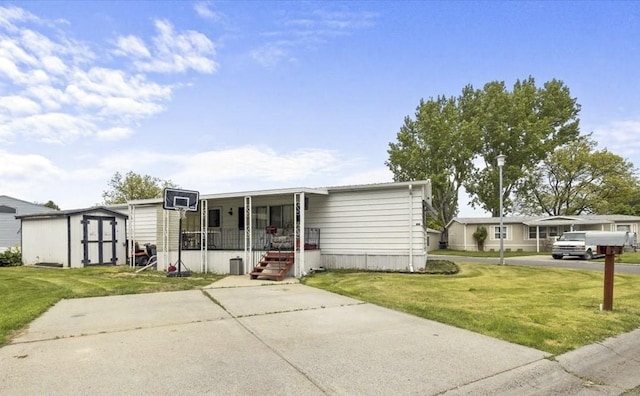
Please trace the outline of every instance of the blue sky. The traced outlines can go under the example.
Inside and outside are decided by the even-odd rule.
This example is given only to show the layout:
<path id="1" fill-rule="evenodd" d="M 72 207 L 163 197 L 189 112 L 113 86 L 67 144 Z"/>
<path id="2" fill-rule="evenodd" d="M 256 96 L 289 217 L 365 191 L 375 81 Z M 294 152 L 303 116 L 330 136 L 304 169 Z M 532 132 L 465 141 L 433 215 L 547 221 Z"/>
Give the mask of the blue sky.
<path id="1" fill-rule="evenodd" d="M 306 2 L 211 1 L 141 2 L 20 1 L 0 3 L 0 194 L 37 202 L 55 201 L 63 209 L 80 208 L 100 203 L 110 177 L 117 171 L 131 171 L 171 180 L 183 188 L 199 190 L 202 194 L 286 187 L 315 187 L 392 181 L 386 165 L 388 143 L 394 141 L 405 116 L 412 116 L 421 98 L 458 95 L 467 83 L 479 88 L 495 79 L 512 86 L 515 80 L 533 76 L 539 85 L 553 78 L 563 80 L 581 105 L 581 132 L 592 133 L 600 145 L 640 166 L 640 2 L 414 2 L 410 1 Z M 462 216 L 483 215 L 468 208 L 462 196 Z"/>

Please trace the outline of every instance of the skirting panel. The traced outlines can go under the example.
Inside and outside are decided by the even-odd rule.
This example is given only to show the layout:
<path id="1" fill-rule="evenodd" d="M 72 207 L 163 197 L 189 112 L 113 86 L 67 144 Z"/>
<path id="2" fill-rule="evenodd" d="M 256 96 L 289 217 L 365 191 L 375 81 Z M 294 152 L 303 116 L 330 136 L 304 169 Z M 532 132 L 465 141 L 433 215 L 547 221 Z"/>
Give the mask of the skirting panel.
<path id="1" fill-rule="evenodd" d="M 367 253 L 357 254 L 352 253 L 346 254 L 323 254 L 321 256 L 321 262 L 324 267 L 330 269 L 351 269 L 374 270 L 409 270 L 409 255 L 393 254 L 365 254 Z M 413 256 L 413 266 L 416 271 L 421 268 L 423 268 L 426 261 L 426 256 L 422 254 Z"/>

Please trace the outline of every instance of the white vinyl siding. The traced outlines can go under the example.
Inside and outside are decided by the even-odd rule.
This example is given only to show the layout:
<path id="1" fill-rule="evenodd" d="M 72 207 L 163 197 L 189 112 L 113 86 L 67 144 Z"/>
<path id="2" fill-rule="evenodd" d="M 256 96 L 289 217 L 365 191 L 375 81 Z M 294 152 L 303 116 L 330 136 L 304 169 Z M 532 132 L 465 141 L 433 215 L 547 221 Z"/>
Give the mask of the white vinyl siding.
<path id="1" fill-rule="evenodd" d="M 419 191 L 414 190 L 410 201 L 408 188 L 397 188 L 393 189 L 384 189 L 330 192 L 329 196 L 313 197 L 310 201 L 310 208 L 306 213 L 306 226 L 321 229 L 321 253 L 399 253 L 408 254 L 410 246 L 410 237 L 412 238 L 414 254 L 424 251 L 424 234 L 421 221 L 421 195 Z M 413 210 L 413 218 L 410 226 L 410 210 Z"/>
<path id="2" fill-rule="evenodd" d="M 129 237 L 138 242 L 141 247 L 146 243 L 155 244 L 157 245 L 160 240 L 161 242 L 161 227 L 160 230 L 160 234 L 158 234 L 157 224 L 159 208 L 160 208 L 160 223 L 162 220 L 161 214 L 162 207 L 159 205 L 155 206 L 140 206 L 135 208 L 134 218 L 130 219 L 131 226 L 135 225 L 134 232 L 130 232 Z"/>
<path id="3" fill-rule="evenodd" d="M 35 213 L 41 213 L 54 212 L 54 210 L 46 207 L 0 194 L 0 206 L 5 208 L 0 213 L 0 252 L 12 246 L 20 245 L 21 241 L 20 227 L 21 225 L 20 221 L 14 217 L 17 215 L 23 215 Z"/>
<path id="4" fill-rule="evenodd" d="M 68 244 L 67 221 L 66 217 L 55 218 L 34 220 L 22 220 L 22 254 L 23 264 L 28 265 L 34 265 L 40 263 L 68 264 Z"/>

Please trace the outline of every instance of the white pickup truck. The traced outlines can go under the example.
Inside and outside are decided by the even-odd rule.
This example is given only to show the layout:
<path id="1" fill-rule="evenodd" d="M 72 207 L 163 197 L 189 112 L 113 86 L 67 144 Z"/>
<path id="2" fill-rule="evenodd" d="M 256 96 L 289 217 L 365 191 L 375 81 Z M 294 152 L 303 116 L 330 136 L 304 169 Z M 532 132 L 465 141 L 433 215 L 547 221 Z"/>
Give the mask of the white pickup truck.
<path id="1" fill-rule="evenodd" d="M 561 259 L 565 256 L 578 256 L 586 260 L 588 260 L 597 256 L 597 246 L 620 246 L 637 248 L 637 238 L 636 234 L 625 231 L 571 231 L 565 233 L 553 243 L 552 256 L 555 259 Z"/>

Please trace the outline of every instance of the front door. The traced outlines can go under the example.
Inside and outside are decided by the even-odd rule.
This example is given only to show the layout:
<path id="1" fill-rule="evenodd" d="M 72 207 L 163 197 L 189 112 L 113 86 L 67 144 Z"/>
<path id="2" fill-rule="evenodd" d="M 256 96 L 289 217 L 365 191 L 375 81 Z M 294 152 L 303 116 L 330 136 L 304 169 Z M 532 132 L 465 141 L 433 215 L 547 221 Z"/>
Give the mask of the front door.
<path id="1" fill-rule="evenodd" d="M 116 235 L 116 227 L 117 223 L 115 217 L 106 217 L 85 215 L 81 221 L 83 228 L 83 265 L 116 264 L 117 260 L 116 248 L 117 244 Z"/>

